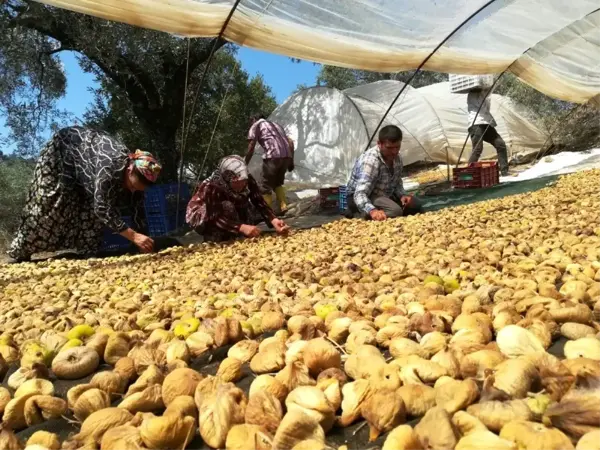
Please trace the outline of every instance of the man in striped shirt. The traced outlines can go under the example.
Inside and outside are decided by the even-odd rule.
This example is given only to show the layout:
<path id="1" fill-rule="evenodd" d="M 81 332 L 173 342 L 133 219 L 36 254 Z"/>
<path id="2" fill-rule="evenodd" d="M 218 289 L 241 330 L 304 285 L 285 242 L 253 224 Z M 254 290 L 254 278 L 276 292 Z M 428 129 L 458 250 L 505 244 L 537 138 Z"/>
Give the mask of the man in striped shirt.
<path id="1" fill-rule="evenodd" d="M 267 120 L 264 115 L 260 114 L 251 118 L 251 126 L 248 135 L 248 152 L 246 156 L 246 164 L 249 164 L 254 152 L 257 142 L 264 150 L 260 185 L 262 194 L 270 208 L 272 205 L 272 194 L 274 190 L 282 215 L 287 209 L 285 191 L 283 186 L 286 172 L 294 171 L 294 143 L 279 124 Z"/>
<path id="2" fill-rule="evenodd" d="M 397 126 L 389 125 L 382 128 L 379 133 L 377 146 L 363 153 L 356 161 L 347 185 L 347 192 L 349 217 L 361 216 L 365 218 L 380 221 L 405 215 L 415 214 L 421 211 L 421 206 L 418 200 L 404 191 L 401 174 L 403 167 L 399 154 L 401 146 L 402 132 Z"/>

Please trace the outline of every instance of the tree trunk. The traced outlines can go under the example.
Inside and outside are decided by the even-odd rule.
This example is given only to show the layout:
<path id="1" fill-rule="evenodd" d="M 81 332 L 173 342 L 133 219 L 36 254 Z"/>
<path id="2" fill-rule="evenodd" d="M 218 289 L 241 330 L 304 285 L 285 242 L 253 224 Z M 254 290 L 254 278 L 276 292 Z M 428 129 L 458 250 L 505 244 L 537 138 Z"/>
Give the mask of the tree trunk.
<path id="1" fill-rule="evenodd" d="M 175 182 L 177 179 L 180 152 L 177 143 L 177 128 L 165 127 L 159 127 L 147 130 L 149 136 L 151 136 L 150 142 L 151 147 L 147 150 L 157 157 L 162 165 L 162 169 L 159 180 L 160 183 Z"/>

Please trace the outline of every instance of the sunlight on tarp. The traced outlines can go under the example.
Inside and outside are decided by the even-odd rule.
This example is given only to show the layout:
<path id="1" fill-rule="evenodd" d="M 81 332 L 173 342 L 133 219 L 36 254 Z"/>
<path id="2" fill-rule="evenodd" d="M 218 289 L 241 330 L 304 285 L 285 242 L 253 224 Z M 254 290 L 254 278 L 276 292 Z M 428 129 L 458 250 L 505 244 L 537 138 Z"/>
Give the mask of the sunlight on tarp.
<path id="1" fill-rule="evenodd" d="M 600 98 L 600 13 L 598 0 L 446 0 L 302 0 L 242 0 L 223 34 L 226 39 L 241 45 L 322 63 L 376 71 L 393 72 L 416 68 L 448 35 L 457 30 L 426 64 L 425 69 L 449 73 L 499 73 L 507 69 L 545 94 L 568 101 L 583 103 L 594 98 Z M 44 3 L 116 21 L 190 37 L 213 37 L 218 35 L 235 0 L 45 0 Z M 466 20 L 482 8 L 472 19 Z"/>

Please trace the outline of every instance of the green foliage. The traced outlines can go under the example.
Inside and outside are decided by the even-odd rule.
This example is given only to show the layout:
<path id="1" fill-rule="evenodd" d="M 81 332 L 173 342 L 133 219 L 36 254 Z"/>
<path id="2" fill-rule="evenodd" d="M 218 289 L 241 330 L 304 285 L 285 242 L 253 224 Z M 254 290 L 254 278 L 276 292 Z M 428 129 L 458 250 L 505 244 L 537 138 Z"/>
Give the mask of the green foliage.
<path id="1" fill-rule="evenodd" d="M 520 81 L 517 77 L 507 72 L 498 82 L 496 87 L 493 93 L 509 97 L 518 104 L 522 108 L 522 112 L 535 121 L 538 125 L 547 131 L 551 131 L 557 123 L 574 105 L 570 103 L 552 98 L 545 95 L 528 85 Z"/>
<path id="2" fill-rule="evenodd" d="M 415 71 L 409 71 L 394 73 L 384 73 L 353 69 L 347 69 L 334 66 L 322 66 L 317 78 L 317 85 L 335 88 L 342 90 L 354 87 L 359 85 L 371 83 L 384 80 L 395 80 L 403 82 L 408 82 L 413 75 Z M 448 78 L 446 74 L 434 72 L 423 71 L 416 74 L 410 85 L 416 88 L 440 82 L 447 81 Z"/>
<path id="3" fill-rule="evenodd" d="M 576 105 L 567 114 L 563 114 L 556 122 L 551 131 L 552 135 L 548 148 L 543 152 L 574 151 L 583 151 L 592 148 L 600 147 L 600 111 L 597 107 L 587 104 L 585 105 Z"/>
<path id="4" fill-rule="evenodd" d="M 218 157 L 231 152 L 239 152 L 245 143 L 249 115 L 259 109 L 268 113 L 276 106 L 273 96 L 260 78 L 249 79 L 248 74 L 239 68 L 235 58 L 235 49 L 222 40 L 208 39 L 184 39 L 168 34 L 107 21 L 26 0 L 6 0 L 0 6 L 0 30 L 15 30 L 16 36 L 27 36 L 44 43 L 36 46 L 24 37 L 12 47 L 3 40 L 0 44 L 0 58 L 5 54 L 15 64 L 24 55 L 28 70 L 23 73 L 24 84 L 20 91 L 14 86 L 4 87 L 14 105 L 25 93 L 31 94 L 35 80 L 41 77 L 34 59 L 40 55 L 53 61 L 54 78 L 59 79 L 62 73 L 63 85 L 57 83 L 47 103 L 36 107 L 50 117 L 59 117 L 51 105 L 64 93 L 64 74 L 55 55 L 62 51 L 74 51 L 80 55 L 79 62 L 84 71 L 94 74 L 100 86 L 95 92 L 95 101 L 85 118 L 88 124 L 106 129 L 122 138 L 128 147 L 149 149 L 160 158 L 164 168 L 162 180 L 169 181 L 176 177 L 181 145 L 181 132 L 184 104 L 188 114 L 192 108 L 194 94 L 185 96 L 186 80 L 189 94 L 195 93 L 211 50 L 218 50 L 199 95 L 186 146 L 186 154 L 191 156 L 192 166 L 201 165 L 223 98 L 228 94 L 206 163 L 210 167 Z M 15 140 L 23 137 L 21 122 L 35 130 L 37 125 L 26 117 L 22 118 L 5 108 Z M 49 76 L 46 68 L 44 79 Z M 15 68 L 12 73 L 21 73 Z"/>
<path id="5" fill-rule="evenodd" d="M 33 173 L 34 163 L 33 161 L 15 157 L 3 159 L 0 153 L 0 250 L 8 247 L 12 235 L 16 230 L 19 224 L 21 211 L 25 203 L 28 191 L 29 184 Z"/>
<path id="6" fill-rule="evenodd" d="M 39 130 L 57 126 L 68 118 L 68 114 L 56 108 L 56 101 L 65 94 L 66 78 L 61 63 L 55 51 L 57 45 L 54 40 L 31 29 L 15 26 L 14 21 L 23 5 L 20 1 L 6 0 L 0 6 L 0 82 L 0 115 L 4 116 L 10 134 L 0 138 L 0 144 L 14 144 L 20 154 L 30 154 L 38 148 L 44 138 Z"/>

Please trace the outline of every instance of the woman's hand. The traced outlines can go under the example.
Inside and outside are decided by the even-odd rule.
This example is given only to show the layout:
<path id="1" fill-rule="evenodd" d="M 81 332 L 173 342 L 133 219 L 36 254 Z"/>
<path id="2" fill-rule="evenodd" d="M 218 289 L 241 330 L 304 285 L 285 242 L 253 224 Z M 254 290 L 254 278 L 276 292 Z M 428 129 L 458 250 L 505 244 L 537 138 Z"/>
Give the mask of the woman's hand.
<path id="1" fill-rule="evenodd" d="M 132 240 L 135 245 L 139 248 L 142 253 L 151 253 L 154 248 L 154 240 L 149 237 L 145 235 L 139 233 L 135 233 Z"/>
<path id="2" fill-rule="evenodd" d="M 257 237 L 261 234 L 260 229 L 259 230 L 256 226 L 244 224 L 240 226 L 239 232 L 245 236 L 250 238 Z"/>
<path id="3" fill-rule="evenodd" d="M 139 249 L 143 253 L 149 253 L 153 251 L 154 245 L 154 241 L 149 237 L 145 235 L 135 232 L 132 228 L 128 228 L 119 233 L 119 234 L 135 244 Z"/>
<path id="4" fill-rule="evenodd" d="M 283 220 L 276 218 L 271 221 L 271 223 L 278 234 L 285 234 L 289 231 L 289 227 Z"/>

